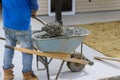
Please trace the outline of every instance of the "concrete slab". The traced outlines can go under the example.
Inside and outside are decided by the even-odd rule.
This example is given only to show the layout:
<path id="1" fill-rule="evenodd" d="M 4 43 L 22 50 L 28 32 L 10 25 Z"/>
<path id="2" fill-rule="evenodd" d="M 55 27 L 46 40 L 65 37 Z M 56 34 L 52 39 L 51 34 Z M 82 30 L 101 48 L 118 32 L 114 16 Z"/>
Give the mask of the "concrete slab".
<path id="1" fill-rule="evenodd" d="M 83 71 L 74 73 L 75 72 L 71 72 L 65 64 L 64 65 L 62 69 L 62 71 L 58 79 L 59 80 L 97 80 L 120 75 L 120 64 L 119 62 L 111 61 L 105 60 L 107 61 L 99 61 L 94 59 L 93 57 L 96 56 L 101 56 L 105 57 L 104 55 L 87 46 L 88 45 L 84 45 L 83 48 L 83 54 L 89 59 L 94 62 L 94 65 L 92 66 L 86 65 Z M 103 17 L 103 12 L 97 13 L 89 13 L 79 14 L 79 19 L 77 13 L 74 17 L 76 17 L 73 19 L 73 16 L 65 16 L 63 17 L 64 23 L 65 25 L 72 24 L 70 25 L 79 24 L 90 23 L 95 22 L 112 20 L 119 20 L 120 18 L 120 16 L 118 16 L 119 11 L 114 11 L 116 12 L 109 12 L 109 14 L 105 12 Z M 22 71 L 21 73 L 22 68 L 22 64 L 21 59 L 22 61 L 21 52 L 15 51 L 15 55 L 13 60 L 13 64 L 15 64 L 14 72 L 15 76 L 15 79 L 13 80 L 22 80 Z M 49 66 L 50 68 L 50 80 L 55 80 L 56 75 L 58 71 L 61 61 L 59 60 L 54 59 L 50 64 Z M 39 78 L 39 80 L 47 80 L 46 70 L 40 71 L 37 70 L 36 65 L 36 56 L 34 55 L 33 65 L 33 69 L 35 73 Z M 1 56 L 0 61 L 0 71 L 1 75 L 0 76 L 0 80 L 3 80 L 3 74 L 2 69 L 3 61 L 4 49 L 5 41 L 0 40 L 0 47 L 1 51 L 0 56 Z M 32 30 L 37 30 L 42 28 L 40 27 L 44 26 L 35 20 L 33 19 L 32 19 Z M 47 17 L 44 16 L 40 17 L 49 22 L 51 22 L 48 20 L 54 21 L 54 18 L 52 17 Z M 2 28 L 2 21 L 0 21 L 0 36 L 4 37 L 4 32 Z M 43 66 L 39 61 L 39 67 L 42 68 L 43 68 Z M 80 51 L 80 47 L 81 49 L 80 45 L 76 50 L 76 51 Z M 105 16 L 106 18 L 106 19 L 104 18 Z M 109 17 L 111 16 L 112 18 Z M 106 17 L 105 15 L 106 13 Z M 108 15 L 110 16 L 107 16 Z"/>
<path id="2" fill-rule="evenodd" d="M 80 13 L 70 16 L 72 15 L 68 15 L 62 16 L 63 25 L 69 25 L 84 24 L 89 23 L 102 22 L 111 21 L 120 20 L 120 15 L 119 17 L 120 11 L 107 11 L 105 12 L 96 12 L 84 13 Z M 51 16 L 52 17 L 46 16 L 40 16 L 41 18 L 48 22 L 50 22 L 55 21 L 55 17 Z"/>

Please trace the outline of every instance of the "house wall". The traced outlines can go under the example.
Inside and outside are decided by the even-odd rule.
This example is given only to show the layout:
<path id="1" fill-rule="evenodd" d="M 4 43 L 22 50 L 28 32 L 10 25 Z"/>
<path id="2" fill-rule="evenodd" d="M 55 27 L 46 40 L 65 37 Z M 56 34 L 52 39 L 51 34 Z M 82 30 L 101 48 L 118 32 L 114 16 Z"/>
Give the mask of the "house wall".
<path id="1" fill-rule="evenodd" d="M 120 11 L 120 0 L 92 0 L 92 2 L 89 2 L 89 0 L 75 0 L 75 11 L 76 13 L 81 12 L 86 12 L 99 11 L 114 10 L 118 10 L 119 9 Z M 48 15 L 48 0 L 39 0 L 39 3 L 40 7 L 38 13 L 38 15 Z"/>
<path id="2" fill-rule="evenodd" d="M 75 7 L 76 11 L 75 9 L 76 13 L 79 12 L 85 12 L 98 11 L 102 11 L 111 10 L 115 10 L 119 9 L 120 11 L 120 0 L 92 0 L 92 2 L 90 2 L 87 0 L 76 0 L 76 7 L 75 5 L 76 9 Z"/>
<path id="3" fill-rule="evenodd" d="M 40 15 L 44 15 L 48 14 L 48 0 L 40 0 L 38 1 L 39 5 L 39 9 L 37 14 Z"/>

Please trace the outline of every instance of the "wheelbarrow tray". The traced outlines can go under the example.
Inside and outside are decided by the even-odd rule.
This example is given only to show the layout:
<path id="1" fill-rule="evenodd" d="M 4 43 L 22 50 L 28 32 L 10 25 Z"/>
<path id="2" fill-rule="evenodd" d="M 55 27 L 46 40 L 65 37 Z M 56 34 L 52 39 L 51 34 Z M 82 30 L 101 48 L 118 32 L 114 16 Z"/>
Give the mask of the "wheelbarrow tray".
<path id="1" fill-rule="evenodd" d="M 74 51 L 80 44 L 82 42 L 83 42 L 85 36 L 86 36 L 90 33 L 87 29 L 83 28 L 80 28 L 81 32 L 80 35 L 75 35 L 63 37 L 59 37 L 47 38 L 36 38 L 35 35 L 41 32 L 39 31 L 33 31 L 33 37 L 32 35 L 34 46 L 36 46 L 40 51 L 45 52 L 53 52 L 66 53 L 70 53 Z"/>

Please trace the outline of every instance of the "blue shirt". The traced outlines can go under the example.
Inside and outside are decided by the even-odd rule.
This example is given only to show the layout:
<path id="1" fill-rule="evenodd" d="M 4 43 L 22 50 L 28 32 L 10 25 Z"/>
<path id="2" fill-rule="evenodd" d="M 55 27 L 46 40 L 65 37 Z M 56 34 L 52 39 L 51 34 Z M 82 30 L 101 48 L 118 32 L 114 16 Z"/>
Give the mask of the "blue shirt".
<path id="1" fill-rule="evenodd" d="M 28 30 L 30 26 L 31 11 L 34 10 L 38 10 L 38 5 L 37 0 L 2 0 L 2 8 L 3 20 L 4 24 L 3 22 L 4 27 L 15 30 Z"/>

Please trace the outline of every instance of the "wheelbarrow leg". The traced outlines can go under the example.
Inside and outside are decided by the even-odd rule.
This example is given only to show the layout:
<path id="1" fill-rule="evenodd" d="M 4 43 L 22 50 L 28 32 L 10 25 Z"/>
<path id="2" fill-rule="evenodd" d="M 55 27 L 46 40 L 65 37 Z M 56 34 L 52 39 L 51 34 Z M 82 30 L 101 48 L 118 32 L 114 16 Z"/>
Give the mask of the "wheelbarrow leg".
<path id="1" fill-rule="evenodd" d="M 46 66 L 46 62 L 44 58 L 40 56 L 36 56 L 36 64 L 37 62 L 36 66 L 37 64 L 37 69 L 38 71 L 43 70 L 45 70 L 45 67 L 41 69 L 40 69 L 38 64 L 39 60 L 44 66 Z"/>
<path id="2" fill-rule="evenodd" d="M 83 53 L 83 41 L 81 44 L 81 56 Z"/>
<path id="3" fill-rule="evenodd" d="M 46 67 L 47 72 L 47 76 L 48 80 L 50 80 L 50 76 L 49 71 L 48 60 L 46 56 L 45 58 L 46 64 L 45 68 Z"/>
<path id="4" fill-rule="evenodd" d="M 60 66 L 59 70 L 55 79 L 56 80 L 57 80 L 60 73 L 62 69 L 63 65 L 65 61 L 63 60 Z"/>
<path id="5" fill-rule="evenodd" d="M 49 65 L 48 67 L 49 64 L 52 60 L 52 58 L 48 61 L 47 57 L 37 56 L 37 60 L 36 58 L 37 62 L 37 69 L 40 70 L 45 70 L 46 69 L 47 72 L 47 76 L 48 80 L 50 80 L 49 69 Z M 38 65 L 38 61 L 39 61 L 43 64 L 45 68 L 42 69 L 39 69 Z M 38 60 L 38 58 L 39 58 L 39 59 Z"/>
<path id="6" fill-rule="evenodd" d="M 46 64 L 46 60 L 45 57 L 40 56 L 36 56 L 36 61 L 37 65 L 36 63 L 37 67 L 37 70 L 41 71 L 39 70 L 45 70 L 45 68 L 41 69 L 39 67 L 38 62 L 41 62 L 45 67 L 47 63 L 48 66 L 52 60 L 52 58 L 50 58 L 50 59 Z"/>

